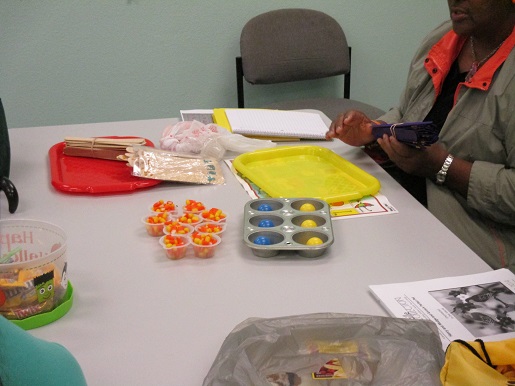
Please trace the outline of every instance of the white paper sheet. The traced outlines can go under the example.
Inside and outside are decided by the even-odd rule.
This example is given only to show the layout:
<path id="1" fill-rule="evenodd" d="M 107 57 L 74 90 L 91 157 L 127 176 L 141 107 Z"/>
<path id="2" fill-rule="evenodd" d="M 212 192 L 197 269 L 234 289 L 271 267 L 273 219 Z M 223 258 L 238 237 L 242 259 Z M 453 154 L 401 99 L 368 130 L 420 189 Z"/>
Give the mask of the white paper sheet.
<path id="1" fill-rule="evenodd" d="M 372 292 L 392 316 L 413 319 L 427 319 L 435 322 L 439 330 L 444 350 L 452 340 L 459 339 L 470 341 L 480 338 L 485 341 L 503 340 L 515 337 L 515 275 L 507 269 L 500 269 L 479 274 L 455 277 L 451 277 L 415 282 L 374 285 L 369 286 Z"/>

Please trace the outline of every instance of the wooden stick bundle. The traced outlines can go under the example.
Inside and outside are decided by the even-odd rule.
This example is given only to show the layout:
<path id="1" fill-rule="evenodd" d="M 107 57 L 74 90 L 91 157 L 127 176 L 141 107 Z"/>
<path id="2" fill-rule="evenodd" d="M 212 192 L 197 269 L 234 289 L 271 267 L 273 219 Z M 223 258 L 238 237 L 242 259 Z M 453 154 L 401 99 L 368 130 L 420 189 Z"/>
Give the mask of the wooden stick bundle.
<path id="1" fill-rule="evenodd" d="M 70 156 L 75 156 L 114 160 L 119 160 L 117 157 L 125 154 L 127 147 L 142 145 L 146 145 L 146 140 L 143 138 L 130 138 L 118 137 L 114 138 L 96 137 L 65 137 L 65 146 L 63 150 L 64 154 Z"/>

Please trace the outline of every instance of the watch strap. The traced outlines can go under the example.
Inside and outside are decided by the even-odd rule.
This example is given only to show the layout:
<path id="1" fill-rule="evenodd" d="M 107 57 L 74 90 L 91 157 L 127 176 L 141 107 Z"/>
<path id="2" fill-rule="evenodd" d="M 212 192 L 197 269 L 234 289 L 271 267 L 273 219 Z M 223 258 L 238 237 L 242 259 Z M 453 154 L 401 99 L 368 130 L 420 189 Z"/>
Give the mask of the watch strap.
<path id="1" fill-rule="evenodd" d="M 436 175 L 436 183 L 439 185 L 443 185 L 446 179 L 449 167 L 450 167 L 454 159 L 453 155 L 452 154 L 448 154 L 440 170 Z"/>

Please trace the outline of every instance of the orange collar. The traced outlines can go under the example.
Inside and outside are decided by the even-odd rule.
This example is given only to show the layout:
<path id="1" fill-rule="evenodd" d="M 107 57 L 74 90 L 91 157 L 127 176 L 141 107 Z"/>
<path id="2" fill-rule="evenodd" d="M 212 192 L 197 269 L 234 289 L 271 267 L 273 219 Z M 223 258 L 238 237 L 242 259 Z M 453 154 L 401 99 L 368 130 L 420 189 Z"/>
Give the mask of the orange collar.
<path id="1" fill-rule="evenodd" d="M 461 37 L 451 30 L 440 39 L 430 50 L 425 63 L 425 68 L 431 76 L 436 90 L 436 95 L 439 95 L 444 80 L 450 70 L 452 64 L 457 58 L 468 37 Z M 469 81 L 463 84 L 470 88 L 475 88 L 483 90 L 487 90 L 490 86 L 495 72 L 507 58 L 515 46 L 515 27 L 512 32 L 497 51 L 477 72 Z"/>

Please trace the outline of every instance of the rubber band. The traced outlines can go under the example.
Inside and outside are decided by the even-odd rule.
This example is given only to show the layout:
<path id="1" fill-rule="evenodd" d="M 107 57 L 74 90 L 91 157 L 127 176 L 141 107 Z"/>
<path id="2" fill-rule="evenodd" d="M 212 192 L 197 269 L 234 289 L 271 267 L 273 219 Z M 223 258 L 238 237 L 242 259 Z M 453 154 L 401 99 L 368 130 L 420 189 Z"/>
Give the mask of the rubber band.
<path id="1" fill-rule="evenodd" d="M 392 124 L 390 127 L 390 132 L 393 137 L 397 137 L 396 136 L 395 130 L 398 124 L 399 123 L 394 123 L 396 124 Z"/>

